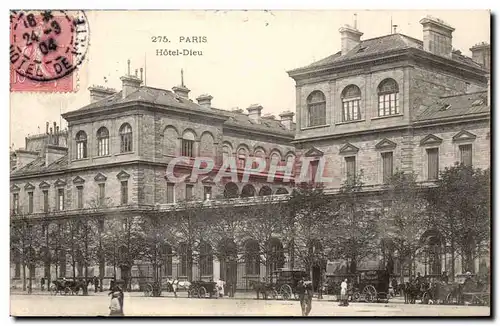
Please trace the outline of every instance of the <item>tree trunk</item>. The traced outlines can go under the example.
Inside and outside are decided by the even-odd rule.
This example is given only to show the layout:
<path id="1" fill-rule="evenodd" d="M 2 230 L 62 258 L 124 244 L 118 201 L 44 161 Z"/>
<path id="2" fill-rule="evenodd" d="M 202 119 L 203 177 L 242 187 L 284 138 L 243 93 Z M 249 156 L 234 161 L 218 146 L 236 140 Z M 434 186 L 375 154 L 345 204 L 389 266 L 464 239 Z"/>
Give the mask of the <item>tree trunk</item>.
<path id="1" fill-rule="evenodd" d="M 451 281 L 454 282 L 455 280 L 455 248 L 454 243 L 451 243 L 450 247 L 451 251 Z"/>
<path id="2" fill-rule="evenodd" d="M 22 266 L 22 270 L 23 286 L 23 291 L 26 291 L 26 266 L 24 262 L 23 262 Z"/>

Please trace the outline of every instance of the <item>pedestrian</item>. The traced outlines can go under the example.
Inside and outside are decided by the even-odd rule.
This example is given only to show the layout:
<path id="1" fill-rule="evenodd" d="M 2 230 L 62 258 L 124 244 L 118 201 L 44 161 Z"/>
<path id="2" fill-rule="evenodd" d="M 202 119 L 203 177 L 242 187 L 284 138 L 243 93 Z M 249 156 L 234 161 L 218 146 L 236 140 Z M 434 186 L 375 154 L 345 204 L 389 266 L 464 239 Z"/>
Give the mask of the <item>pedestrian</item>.
<path id="1" fill-rule="evenodd" d="M 312 282 L 307 279 L 304 277 L 298 282 L 297 286 L 297 290 L 299 297 L 300 304 L 301 306 L 302 316 L 308 316 L 312 308 L 312 301 L 313 293 Z"/>
<path id="2" fill-rule="evenodd" d="M 110 311 L 110 315 L 108 316 L 124 316 L 123 308 L 124 304 L 124 298 L 123 291 L 118 285 L 114 285 L 110 292 L 107 296 L 111 295 L 111 301 L 109 307 Z"/>
<path id="3" fill-rule="evenodd" d="M 217 291 L 218 289 L 219 298 L 223 298 L 224 294 L 224 291 L 225 281 L 223 281 L 220 277 L 219 279 L 216 283 Z"/>
<path id="4" fill-rule="evenodd" d="M 99 280 L 95 275 L 93 279 L 95 293 L 97 293 L 99 288 Z"/>
<path id="5" fill-rule="evenodd" d="M 177 298 L 177 292 L 179 281 L 177 277 L 173 280 L 172 284 L 172 288 L 175 298 Z"/>
<path id="6" fill-rule="evenodd" d="M 41 291 L 44 291 L 45 279 L 44 277 L 41 277 Z"/>
<path id="7" fill-rule="evenodd" d="M 347 290 L 348 286 L 347 281 L 348 283 L 347 277 L 341 284 L 341 291 L 340 306 L 348 306 L 348 301 Z"/>

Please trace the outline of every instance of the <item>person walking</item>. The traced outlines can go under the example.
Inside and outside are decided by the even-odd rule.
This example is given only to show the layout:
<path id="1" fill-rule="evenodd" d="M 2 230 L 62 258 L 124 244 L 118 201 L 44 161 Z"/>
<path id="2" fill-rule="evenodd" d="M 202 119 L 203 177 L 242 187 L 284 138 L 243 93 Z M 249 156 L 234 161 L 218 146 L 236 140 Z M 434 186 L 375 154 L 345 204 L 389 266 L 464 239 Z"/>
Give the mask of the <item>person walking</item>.
<path id="1" fill-rule="evenodd" d="M 341 284 L 341 291 L 340 306 L 348 306 L 348 299 L 347 292 L 348 286 L 347 281 L 348 283 L 347 277 Z"/>
<path id="2" fill-rule="evenodd" d="M 307 279 L 304 277 L 298 282 L 297 287 L 297 291 L 299 295 L 299 299 L 301 307 L 302 315 L 303 316 L 308 316 L 312 308 L 312 301 L 313 293 L 312 282 Z"/>
<path id="3" fill-rule="evenodd" d="M 226 283 L 220 277 L 219 279 L 216 283 L 217 291 L 218 289 L 218 294 L 219 298 L 223 298 L 224 296 L 224 287 Z"/>
<path id="4" fill-rule="evenodd" d="M 124 316 L 123 308 L 124 304 L 124 298 L 123 291 L 118 285 L 114 285 L 111 290 L 108 296 L 111 295 L 111 299 L 110 306 L 109 305 L 110 312 L 109 316 Z"/>
<path id="5" fill-rule="evenodd" d="M 41 277 L 41 291 L 43 292 L 45 289 L 45 278 L 43 277 Z"/>

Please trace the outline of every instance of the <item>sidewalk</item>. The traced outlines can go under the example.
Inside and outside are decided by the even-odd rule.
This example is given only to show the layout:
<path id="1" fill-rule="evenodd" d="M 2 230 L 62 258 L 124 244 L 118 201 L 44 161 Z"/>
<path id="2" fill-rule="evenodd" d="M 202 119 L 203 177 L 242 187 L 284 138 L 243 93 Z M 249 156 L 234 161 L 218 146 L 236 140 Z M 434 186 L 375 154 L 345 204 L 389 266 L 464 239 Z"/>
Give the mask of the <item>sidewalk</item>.
<path id="1" fill-rule="evenodd" d="M 256 293 L 252 291 L 246 292 L 236 292 L 234 297 L 230 297 L 226 296 L 223 298 L 226 300 L 230 299 L 247 300 L 256 300 Z M 323 299 L 318 299 L 316 294 L 312 300 L 318 301 L 333 302 L 337 301 L 336 295 L 323 295 Z M 140 291 L 135 291 L 131 292 L 125 292 L 125 297 L 144 297 L 144 293 Z M 93 289 L 87 293 L 90 296 L 107 296 L 109 292 L 108 290 L 101 292 L 94 293 Z M 23 291 L 18 289 L 13 289 L 10 291 L 11 295 L 30 295 L 27 291 Z M 31 295 L 42 295 L 49 296 L 50 292 L 38 290 L 34 289 Z M 389 300 L 390 303 L 404 303 L 404 298 L 400 297 L 396 297 Z M 163 291 L 161 297 L 166 298 L 174 298 L 174 294 L 170 292 Z M 177 293 L 178 298 L 187 298 L 188 296 L 186 291 L 181 291 Z M 275 300 L 281 300 L 280 298 Z M 259 298 L 262 300 L 262 297 Z"/>

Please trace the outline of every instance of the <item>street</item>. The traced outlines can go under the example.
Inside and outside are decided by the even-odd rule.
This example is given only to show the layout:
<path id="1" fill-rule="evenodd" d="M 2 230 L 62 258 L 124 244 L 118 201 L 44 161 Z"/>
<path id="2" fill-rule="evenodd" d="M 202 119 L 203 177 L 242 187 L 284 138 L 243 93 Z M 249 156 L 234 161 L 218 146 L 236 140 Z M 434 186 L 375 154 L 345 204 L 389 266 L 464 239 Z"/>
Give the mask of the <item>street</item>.
<path id="1" fill-rule="evenodd" d="M 301 316 L 301 311 L 299 301 L 266 300 L 257 300 L 249 298 L 198 299 L 181 297 L 176 299 L 169 294 L 161 298 L 144 297 L 136 293 L 125 293 L 124 311 L 126 316 Z M 489 307 L 409 304 L 399 302 L 379 303 L 352 303 L 347 307 L 339 307 L 337 302 L 319 300 L 314 298 L 310 316 L 443 316 L 487 316 L 491 313 Z M 86 296 L 71 296 L 27 295 L 11 294 L 11 316 L 108 316 L 109 299 L 105 293 Z"/>

